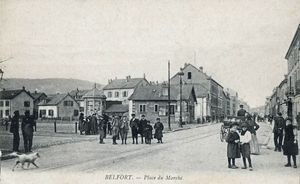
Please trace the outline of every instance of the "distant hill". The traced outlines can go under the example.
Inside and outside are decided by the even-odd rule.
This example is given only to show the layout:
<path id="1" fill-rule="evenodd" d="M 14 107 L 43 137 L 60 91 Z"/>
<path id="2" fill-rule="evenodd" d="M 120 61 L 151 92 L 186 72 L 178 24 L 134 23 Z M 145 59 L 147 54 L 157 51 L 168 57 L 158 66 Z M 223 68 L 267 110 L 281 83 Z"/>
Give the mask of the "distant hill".
<path id="1" fill-rule="evenodd" d="M 37 79 L 33 79 L 13 78 L 7 78 L 9 79 L 2 80 L 0 84 L 0 88 L 5 88 L 6 90 L 13 89 L 21 89 L 23 86 L 28 90 L 32 92 L 36 91 L 39 92 L 43 92 L 47 94 L 66 93 L 78 88 L 79 90 L 82 89 L 91 89 L 94 87 L 94 83 L 89 81 L 74 79 L 57 78 Z M 102 90 L 103 86 L 103 85 L 97 83 L 97 88 Z"/>

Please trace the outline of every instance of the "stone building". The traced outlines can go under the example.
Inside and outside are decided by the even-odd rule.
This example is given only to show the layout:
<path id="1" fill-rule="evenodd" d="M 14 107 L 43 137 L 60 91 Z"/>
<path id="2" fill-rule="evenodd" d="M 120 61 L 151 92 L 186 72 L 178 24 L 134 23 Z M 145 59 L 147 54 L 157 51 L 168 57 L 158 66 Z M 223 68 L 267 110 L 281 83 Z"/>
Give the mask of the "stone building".
<path id="1" fill-rule="evenodd" d="M 197 109 L 204 109 L 205 113 L 201 114 L 198 113 L 202 112 L 198 110 L 195 112 L 196 117 L 198 117 L 202 116 L 205 118 L 214 119 L 221 118 L 223 113 L 223 107 L 222 103 L 223 99 L 223 86 L 221 85 L 211 77 L 206 74 L 203 70 L 203 66 L 198 68 L 196 67 L 191 64 L 185 63 L 184 67 L 182 68 L 182 72 L 185 74 L 182 76 L 183 84 L 192 84 L 195 88 L 195 92 L 197 97 L 197 101 L 199 101 L 199 102 L 203 100 L 206 102 L 202 104 L 197 104 L 196 110 Z M 171 84 L 174 85 L 179 85 L 180 82 L 180 78 L 177 72 L 171 79 Z M 204 105 L 207 107 L 199 107 L 199 105 Z"/>
<path id="2" fill-rule="evenodd" d="M 149 85 L 149 84 L 144 75 L 144 78 L 131 78 L 131 76 L 127 76 L 126 79 L 119 79 L 109 80 L 107 85 L 103 88 L 104 93 L 105 97 L 106 95 L 107 101 L 118 101 L 123 103 L 124 104 L 128 104 L 128 99 L 133 93 L 138 86 L 142 86 Z"/>
<path id="3" fill-rule="evenodd" d="M 296 90 L 300 88 L 300 63 L 299 65 L 300 58 L 300 24 L 299 24 L 295 34 L 290 45 L 286 54 L 285 58 L 287 61 L 288 68 L 287 75 L 287 94 L 288 96 L 291 100 L 291 106 L 290 111 L 291 111 L 290 115 L 292 115 L 295 119 L 295 117 L 300 111 L 300 90 Z"/>
<path id="4" fill-rule="evenodd" d="M 31 114 L 33 113 L 34 105 L 34 99 L 31 94 L 27 91 L 26 92 L 25 87 L 21 88 L 23 89 L 17 90 L 8 90 L 2 89 L 4 90 L 0 91 L 0 118 L 8 118 L 9 116 L 13 116 L 14 111 L 19 111 L 20 115 L 24 115 L 25 111 L 30 111 L 30 115 Z"/>
<path id="5" fill-rule="evenodd" d="M 79 104 L 68 94 L 58 94 L 51 96 L 50 94 L 46 100 L 44 100 L 38 104 L 39 114 L 39 118 L 57 118 L 69 120 L 71 119 L 78 118 L 79 114 Z"/>
<path id="6" fill-rule="evenodd" d="M 106 97 L 103 92 L 103 91 L 96 88 L 96 84 L 94 87 L 94 88 L 85 93 L 82 97 L 84 105 L 84 115 L 87 116 L 91 115 L 95 113 L 100 115 L 103 114 L 103 113 L 106 108 Z"/>
<path id="7" fill-rule="evenodd" d="M 149 121 L 154 122 L 157 117 L 160 117 L 162 122 L 168 122 L 168 115 L 170 112 L 171 122 L 178 122 L 180 113 L 180 91 L 179 86 L 171 85 L 170 96 L 170 111 L 169 113 L 168 96 L 168 89 L 167 85 L 159 84 L 157 85 L 151 85 L 138 87 L 129 99 L 129 114 L 135 113 L 136 117 L 140 118 L 144 114 Z M 193 85 L 183 85 L 182 90 L 182 114 L 183 122 L 190 123 L 195 121 L 195 114 L 194 116 L 195 109 L 195 105 L 197 101 Z"/>

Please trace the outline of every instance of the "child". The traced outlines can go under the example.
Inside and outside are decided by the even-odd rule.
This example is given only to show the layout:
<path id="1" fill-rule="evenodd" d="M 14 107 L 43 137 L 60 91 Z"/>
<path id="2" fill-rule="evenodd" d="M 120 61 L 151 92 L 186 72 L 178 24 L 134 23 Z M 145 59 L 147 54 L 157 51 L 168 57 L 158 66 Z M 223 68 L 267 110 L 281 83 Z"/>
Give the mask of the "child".
<path id="1" fill-rule="evenodd" d="M 296 159 L 296 154 L 297 156 L 299 152 L 298 147 L 298 143 L 296 137 L 296 129 L 292 124 L 292 120 L 291 118 L 287 118 L 286 123 L 286 125 L 284 129 L 285 134 L 284 136 L 283 153 L 283 154 L 287 156 L 288 163 L 284 166 L 287 167 L 291 167 L 291 157 L 292 157 L 294 165 L 292 166 L 295 168 L 297 168 Z"/>
<path id="2" fill-rule="evenodd" d="M 228 168 L 236 169 L 238 168 L 235 164 L 235 158 L 240 158 L 240 152 L 238 148 L 239 146 L 238 147 L 239 138 L 239 134 L 237 132 L 237 124 L 235 123 L 234 122 L 231 126 L 230 131 L 227 136 L 226 142 L 228 143 L 227 148 L 228 166 Z"/>
<path id="3" fill-rule="evenodd" d="M 163 125 L 160 121 L 160 118 L 155 119 L 157 120 L 154 126 L 155 131 L 154 138 L 155 138 L 159 141 L 156 143 L 164 143 L 162 142 L 163 132 L 164 127 Z"/>
<path id="4" fill-rule="evenodd" d="M 247 158 L 249 165 L 249 170 L 252 171 L 252 165 L 250 155 L 250 148 L 251 134 L 249 130 L 248 129 L 248 124 L 244 123 L 242 125 L 242 130 L 240 135 L 241 151 L 243 159 L 244 167 L 241 168 L 243 169 L 247 169 L 246 158 Z"/>
<path id="5" fill-rule="evenodd" d="M 146 125 L 144 130 L 145 132 L 145 143 L 147 144 L 151 144 L 152 135 L 152 131 L 153 129 L 150 123 L 150 121 L 147 121 L 147 125 Z"/>

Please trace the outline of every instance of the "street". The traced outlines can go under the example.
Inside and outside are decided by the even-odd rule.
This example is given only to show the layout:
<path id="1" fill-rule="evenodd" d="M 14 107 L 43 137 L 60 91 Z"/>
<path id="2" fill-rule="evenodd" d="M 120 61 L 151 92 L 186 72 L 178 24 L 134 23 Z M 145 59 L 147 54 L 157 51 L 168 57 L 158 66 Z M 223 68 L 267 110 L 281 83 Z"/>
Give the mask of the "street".
<path id="1" fill-rule="evenodd" d="M 133 145 L 130 138 L 127 145 L 112 145 L 111 140 L 105 140 L 106 144 L 102 145 L 95 141 L 90 141 L 60 145 L 44 148 L 37 150 L 42 157 L 36 162 L 40 168 L 35 169 L 32 165 L 29 169 L 23 170 L 19 168 L 12 172 L 11 169 L 14 163 L 14 159 L 2 162 L 2 170 L 1 181 L 4 183 L 16 183 L 22 178 L 25 183 L 55 183 L 65 181 L 64 183 L 80 183 L 90 181 L 90 183 L 141 183 L 145 182 L 156 183 L 160 180 L 159 183 L 198 183 L 203 180 L 206 183 L 226 183 L 233 180 L 237 183 L 275 183 L 299 183 L 299 169 L 285 168 L 286 158 L 281 153 L 272 151 L 272 149 L 262 148 L 260 155 L 252 155 L 254 171 L 238 169 L 227 169 L 226 148 L 227 144 L 219 140 L 219 132 L 221 124 L 214 124 L 212 125 L 180 131 L 169 133 L 164 135 L 164 144 L 158 144 L 153 139 L 153 144 L 149 145 L 141 144 L 137 145 Z M 264 123 L 260 123 L 261 127 L 258 132 L 258 138 L 260 143 L 264 142 L 270 134 L 270 126 Z M 242 167 L 242 159 L 237 159 L 237 166 Z"/>

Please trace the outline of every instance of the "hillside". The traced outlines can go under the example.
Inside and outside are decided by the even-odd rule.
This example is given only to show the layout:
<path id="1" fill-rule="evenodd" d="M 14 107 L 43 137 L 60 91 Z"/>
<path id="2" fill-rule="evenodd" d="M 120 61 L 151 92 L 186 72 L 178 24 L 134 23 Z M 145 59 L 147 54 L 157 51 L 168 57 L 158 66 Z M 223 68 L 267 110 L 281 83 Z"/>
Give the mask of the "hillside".
<path id="1" fill-rule="evenodd" d="M 32 92 L 34 91 L 41 92 L 45 92 L 46 94 L 65 93 L 70 92 L 70 91 L 78 88 L 79 89 L 91 89 L 94 85 L 94 83 L 89 81 L 74 79 L 57 78 L 37 79 L 33 79 L 13 78 L 9 78 L 4 80 L 0 82 L 0 88 L 4 88 L 8 90 L 11 89 L 21 89 L 24 85 L 27 91 L 28 90 Z M 104 85 L 98 84 L 97 83 L 97 88 L 102 89 Z"/>

